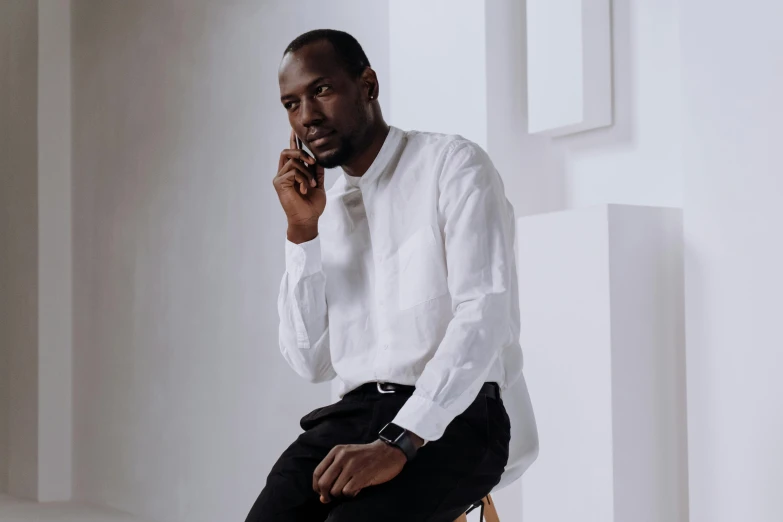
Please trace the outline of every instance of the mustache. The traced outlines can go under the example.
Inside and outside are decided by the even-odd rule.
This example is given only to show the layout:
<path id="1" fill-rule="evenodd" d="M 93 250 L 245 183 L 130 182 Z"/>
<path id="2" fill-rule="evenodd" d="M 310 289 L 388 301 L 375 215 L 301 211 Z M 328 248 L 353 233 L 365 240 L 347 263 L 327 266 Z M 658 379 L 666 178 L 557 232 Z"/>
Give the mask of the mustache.
<path id="1" fill-rule="evenodd" d="M 306 141 L 311 142 L 334 133 L 334 130 L 326 127 L 314 127 L 309 129 L 305 137 Z"/>

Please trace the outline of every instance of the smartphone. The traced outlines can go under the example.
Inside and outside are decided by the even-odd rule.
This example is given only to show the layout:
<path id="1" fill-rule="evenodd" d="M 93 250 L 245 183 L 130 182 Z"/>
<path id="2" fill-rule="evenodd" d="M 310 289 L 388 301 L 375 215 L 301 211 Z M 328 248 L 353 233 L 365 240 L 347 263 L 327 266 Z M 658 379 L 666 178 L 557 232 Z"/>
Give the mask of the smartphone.
<path id="1" fill-rule="evenodd" d="M 312 154 L 304 148 L 303 143 L 299 138 L 298 136 L 295 136 L 295 141 L 297 149 L 301 150 L 305 150 L 306 152 L 312 156 Z M 317 175 L 313 174 L 314 177 L 316 181 L 316 189 L 318 186 L 318 180 Z M 314 168 L 308 165 L 307 164 L 308 169 L 312 172 L 315 170 Z"/>

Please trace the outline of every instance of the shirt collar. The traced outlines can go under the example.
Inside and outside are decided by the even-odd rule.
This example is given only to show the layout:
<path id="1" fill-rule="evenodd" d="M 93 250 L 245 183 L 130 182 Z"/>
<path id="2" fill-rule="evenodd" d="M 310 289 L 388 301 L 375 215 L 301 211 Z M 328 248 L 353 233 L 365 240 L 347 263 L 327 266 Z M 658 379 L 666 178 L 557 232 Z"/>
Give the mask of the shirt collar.
<path id="1" fill-rule="evenodd" d="M 348 186 L 363 186 L 377 178 L 386 168 L 394 156 L 402 140 L 404 134 L 403 131 L 393 126 L 389 126 L 389 132 L 380 150 L 367 171 L 361 176 L 351 176 L 343 171 L 344 177 Z"/>

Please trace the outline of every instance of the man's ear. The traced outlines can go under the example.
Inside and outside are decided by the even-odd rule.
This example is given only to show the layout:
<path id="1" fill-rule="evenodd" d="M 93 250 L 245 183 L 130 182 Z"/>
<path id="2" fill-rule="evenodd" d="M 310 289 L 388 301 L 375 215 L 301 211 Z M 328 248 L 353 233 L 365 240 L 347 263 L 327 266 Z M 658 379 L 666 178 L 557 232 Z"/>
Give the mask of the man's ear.
<path id="1" fill-rule="evenodd" d="M 366 67 L 361 76 L 361 81 L 364 92 L 369 100 L 374 100 L 378 99 L 379 91 L 379 86 L 377 76 L 375 72 L 371 67 Z"/>

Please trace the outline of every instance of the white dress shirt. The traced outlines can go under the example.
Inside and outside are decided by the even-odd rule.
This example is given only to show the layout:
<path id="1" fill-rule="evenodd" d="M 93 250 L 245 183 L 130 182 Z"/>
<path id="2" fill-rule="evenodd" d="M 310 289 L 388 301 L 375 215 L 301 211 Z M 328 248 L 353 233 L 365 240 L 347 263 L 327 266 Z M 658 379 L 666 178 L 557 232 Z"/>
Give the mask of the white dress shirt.
<path id="1" fill-rule="evenodd" d="M 280 318 L 279 339 L 282 354 L 296 372 L 313 383 L 339 378 L 340 396 L 367 382 L 389 382 L 417 387 L 392 422 L 431 442 L 440 438 L 451 421 L 472 403 L 484 382 L 496 382 L 505 390 L 521 375 L 522 361 L 517 278 L 514 251 L 515 223 L 513 207 L 505 196 L 503 182 L 487 154 L 479 146 L 459 136 L 403 131 L 392 126 L 379 154 L 363 177 L 341 176 L 327 192 L 327 204 L 319 223 L 319 237 L 298 245 L 286 240 L 286 270 L 281 283 L 278 304 Z"/>

